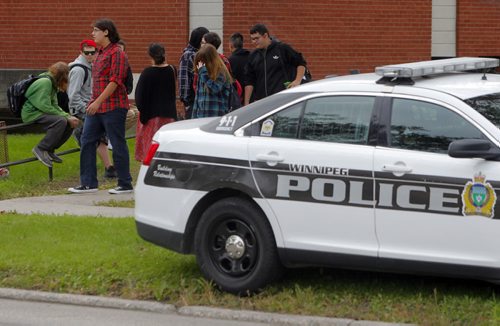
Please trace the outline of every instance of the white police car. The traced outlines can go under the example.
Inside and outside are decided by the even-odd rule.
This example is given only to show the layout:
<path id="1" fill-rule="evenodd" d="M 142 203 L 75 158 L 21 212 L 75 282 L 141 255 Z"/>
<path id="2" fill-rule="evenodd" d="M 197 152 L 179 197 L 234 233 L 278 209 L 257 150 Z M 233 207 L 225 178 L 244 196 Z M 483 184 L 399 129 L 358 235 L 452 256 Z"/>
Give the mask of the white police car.
<path id="1" fill-rule="evenodd" d="M 276 94 L 222 117 L 183 121 L 164 126 L 155 136 L 147 158 L 141 168 L 136 188 L 136 226 L 141 237 L 153 243 L 184 254 L 194 253 L 204 275 L 225 291 L 241 294 L 257 291 L 279 276 L 283 267 L 315 265 L 397 272 L 442 275 L 500 281 L 500 209 L 497 203 L 500 190 L 500 75 L 482 72 L 498 65 L 498 59 L 478 58 L 450 59 L 380 67 L 374 73 L 337 77 L 314 82 Z"/>

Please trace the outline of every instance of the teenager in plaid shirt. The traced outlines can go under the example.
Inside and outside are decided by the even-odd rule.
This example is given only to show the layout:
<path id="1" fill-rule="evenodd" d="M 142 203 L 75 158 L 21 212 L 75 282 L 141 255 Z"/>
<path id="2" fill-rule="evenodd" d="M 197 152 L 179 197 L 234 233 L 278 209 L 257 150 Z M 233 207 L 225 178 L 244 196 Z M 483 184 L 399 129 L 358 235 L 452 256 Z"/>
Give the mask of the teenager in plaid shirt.
<path id="1" fill-rule="evenodd" d="M 129 168 L 129 154 L 125 136 L 125 121 L 129 105 L 125 81 L 129 65 L 126 54 L 117 43 L 120 39 L 118 32 L 113 22 L 107 19 L 100 19 L 94 23 L 92 35 L 96 43 L 100 48 L 92 68 L 92 97 L 86 111 L 87 117 L 85 121 L 81 140 L 80 161 L 80 177 L 81 185 L 67 189 L 72 193 L 81 193 L 96 192 L 98 188 L 96 161 L 96 145 L 102 135 L 106 134 L 113 146 L 112 154 L 117 174 L 118 184 L 116 188 L 108 190 L 112 194 L 133 192 L 132 181 Z"/>
<path id="2" fill-rule="evenodd" d="M 183 114 L 179 111 L 179 118 L 190 119 L 195 96 L 193 85 L 194 75 L 193 59 L 200 46 L 203 35 L 210 31 L 204 27 L 199 27 L 194 29 L 191 33 L 188 46 L 183 51 L 179 64 L 178 76 L 179 94 L 180 99 L 185 108 L 185 113 Z"/>
<path id="3" fill-rule="evenodd" d="M 228 113 L 229 99 L 230 91 L 233 81 L 231 76 L 225 65 L 214 46 L 210 44 L 205 44 L 197 53 L 194 60 L 195 70 L 198 76 L 195 99 L 192 114 L 192 118 L 196 118 L 220 116 Z"/>

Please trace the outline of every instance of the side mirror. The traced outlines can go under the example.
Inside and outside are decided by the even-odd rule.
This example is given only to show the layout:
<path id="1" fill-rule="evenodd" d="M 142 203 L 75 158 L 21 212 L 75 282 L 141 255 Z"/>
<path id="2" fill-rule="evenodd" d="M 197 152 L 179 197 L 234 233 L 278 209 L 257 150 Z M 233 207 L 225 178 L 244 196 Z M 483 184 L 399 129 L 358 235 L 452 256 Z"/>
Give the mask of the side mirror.
<path id="1" fill-rule="evenodd" d="M 451 142 L 448 149 L 448 155 L 455 158 L 482 158 L 488 160 L 500 160 L 500 149 L 490 142 L 491 141 L 480 139 L 463 139 Z"/>

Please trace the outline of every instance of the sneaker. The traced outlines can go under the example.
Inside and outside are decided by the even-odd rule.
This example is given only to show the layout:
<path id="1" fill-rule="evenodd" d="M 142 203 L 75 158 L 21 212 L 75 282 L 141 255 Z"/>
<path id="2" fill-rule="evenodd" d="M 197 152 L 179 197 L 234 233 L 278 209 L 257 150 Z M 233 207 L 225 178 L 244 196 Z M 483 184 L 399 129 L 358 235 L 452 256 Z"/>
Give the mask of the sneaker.
<path id="1" fill-rule="evenodd" d="M 122 187 L 124 186 L 119 186 L 113 189 L 110 189 L 108 192 L 111 194 L 118 194 L 129 193 L 133 192 L 133 188 L 132 186 Z"/>
<path id="2" fill-rule="evenodd" d="M 115 167 L 113 166 L 109 166 L 109 167 L 105 169 L 104 177 L 107 178 L 115 178 L 117 177 L 117 173 Z"/>
<path id="3" fill-rule="evenodd" d="M 48 152 L 44 150 L 42 150 L 36 146 L 32 149 L 32 151 L 33 153 L 38 160 L 42 163 L 48 167 L 52 168 L 52 162 L 50 159 Z"/>
<path id="4" fill-rule="evenodd" d="M 63 161 L 60 157 L 53 152 L 48 152 L 49 158 L 52 162 L 58 163 L 62 163 Z"/>
<path id="5" fill-rule="evenodd" d="M 98 191 L 98 188 L 91 188 L 88 186 L 78 185 L 80 186 L 68 188 L 68 191 L 72 193 L 93 193 Z"/>

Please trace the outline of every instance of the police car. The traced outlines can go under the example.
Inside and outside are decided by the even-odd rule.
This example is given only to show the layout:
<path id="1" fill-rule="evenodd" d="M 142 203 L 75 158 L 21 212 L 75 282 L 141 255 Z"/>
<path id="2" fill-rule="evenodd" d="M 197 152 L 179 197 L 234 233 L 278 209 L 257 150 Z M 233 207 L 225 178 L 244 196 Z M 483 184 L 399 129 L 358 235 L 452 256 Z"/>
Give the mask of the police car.
<path id="1" fill-rule="evenodd" d="M 176 252 L 195 255 L 202 274 L 223 290 L 238 294 L 254 293 L 279 277 L 284 267 L 317 266 L 437 275 L 500 281 L 500 206 L 497 202 L 500 190 L 500 76 L 489 72 L 500 63 L 493 58 L 457 58 L 379 67 L 373 73 L 336 77 L 310 83 L 278 93 L 221 117 L 181 121 L 164 126 L 156 135 L 140 170 L 135 195 L 136 202 L 135 215 L 137 231 L 143 239 Z"/>

